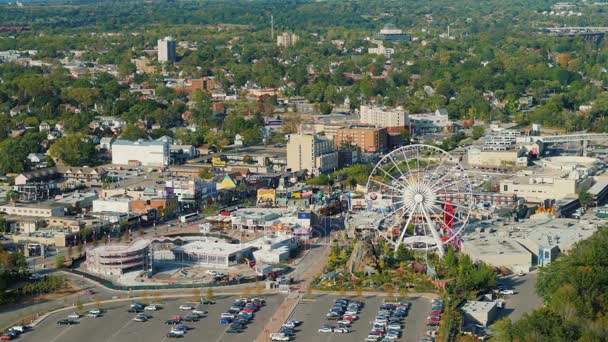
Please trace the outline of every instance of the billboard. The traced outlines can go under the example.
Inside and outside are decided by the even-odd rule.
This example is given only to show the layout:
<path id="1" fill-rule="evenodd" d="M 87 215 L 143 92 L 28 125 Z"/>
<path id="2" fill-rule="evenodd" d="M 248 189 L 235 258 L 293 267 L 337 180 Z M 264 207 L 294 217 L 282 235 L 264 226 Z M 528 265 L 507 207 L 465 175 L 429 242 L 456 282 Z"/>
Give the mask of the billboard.
<path id="1" fill-rule="evenodd" d="M 276 201 L 276 190 L 274 189 L 258 189 L 257 192 L 257 202 L 258 206 L 274 206 Z"/>

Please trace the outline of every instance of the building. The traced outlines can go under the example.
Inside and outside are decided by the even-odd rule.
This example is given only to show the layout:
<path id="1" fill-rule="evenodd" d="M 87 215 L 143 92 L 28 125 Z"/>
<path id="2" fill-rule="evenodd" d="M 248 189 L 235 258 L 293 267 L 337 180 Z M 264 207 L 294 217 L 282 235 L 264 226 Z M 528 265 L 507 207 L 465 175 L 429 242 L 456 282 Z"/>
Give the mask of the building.
<path id="1" fill-rule="evenodd" d="M 493 322 L 498 316 L 498 307 L 497 302 L 493 301 L 489 302 L 479 301 L 467 301 L 461 308 L 465 322 L 465 324 L 471 324 L 469 323 L 478 324 L 483 326 L 487 326 Z"/>
<path id="2" fill-rule="evenodd" d="M 97 185 L 101 185 L 103 179 L 107 172 L 104 168 L 78 167 L 70 167 L 61 171 L 65 180 L 69 183 L 76 185 L 80 184 Z"/>
<path id="3" fill-rule="evenodd" d="M 360 123 L 377 127 L 382 127 L 403 129 L 406 125 L 408 121 L 407 113 L 401 108 L 391 108 L 377 107 L 366 105 L 362 105 L 360 108 Z"/>
<path id="4" fill-rule="evenodd" d="M 110 197 L 97 199 L 93 201 L 93 212 L 101 213 L 105 212 L 122 213 L 127 214 L 132 212 L 131 205 L 133 198 L 129 196 L 125 195 L 116 195 Z"/>
<path id="5" fill-rule="evenodd" d="M 306 170 L 316 175 L 337 169 L 338 165 L 338 154 L 335 147 L 334 142 L 326 138 L 308 134 L 291 134 L 287 146 L 287 168 L 294 172 Z"/>
<path id="6" fill-rule="evenodd" d="M 277 36 L 277 46 L 279 47 L 286 48 L 290 47 L 294 45 L 299 41 L 299 37 L 293 33 L 283 32 L 283 33 Z"/>
<path id="7" fill-rule="evenodd" d="M 388 60 L 390 60 L 395 51 L 393 48 L 388 48 L 384 47 L 383 42 L 379 40 L 372 40 L 372 44 L 373 43 L 377 45 L 377 47 L 372 47 L 368 48 L 368 53 L 371 54 L 383 55 Z"/>
<path id="8" fill-rule="evenodd" d="M 433 133 L 442 132 L 446 130 L 450 125 L 450 121 L 448 117 L 448 113 L 446 109 L 440 109 L 433 112 L 425 113 L 409 114 L 409 123 L 411 126 L 413 131 L 418 134 L 425 133 Z"/>
<path id="9" fill-rule="evenodd" d="M 20 203 L 16 203 L 14 204 L 10 204 L 0 205 L 0 213 L 3 213 L 7 215 L 19 216 L 42 217 L 55 217 L 64 216 L 64 210 L 62 207 L 45 205 L 39 204 L 31 205 L 27 205 Z"/>
<path id="10" fill-rule="evenodd" d="M 506 194 L 512 194 L 524 198 L 530 202 L 538 203 L 546 199 L 553 199 L 576 198 L 580 192 L 587 190 L 592 186 L 593 178 L 589 176 L 594 173 L 596 169 L 596 159 L 587 157 L 565 156 L 546 158 L 537 162 L 538 166 L 518 172 L 513 178 L 502 180 L 500 183 L 500 192 Z"/>
<path id="11" fill-rule="evenodd" d="M 521 161 L 520 158 L 520 151 L 516 149 L 511 148 L 507 150 L 485 150 L 473 147 L 467 150 L 467 163 L 470 165 L 495 168 L 500 167 L 527 166 L 528 161 L 527 157 L 523 156 Z"/>
<path id="12" fill-rule="evenodd" d="M 87 248 L 86 251 L 86 258 L 85 267 L 90 272 L 108 275 L 119 275 L 133 271 L 142 271 L 149 272 L 153 271 L 151 241 L 144 239 L 137 239 L 129 244 L 113 244 Z"/>
<path id="13" fill-rule="evenodd" d="M 405 33 L 400 29 L 397 28 L 393 25 L 387 24 L 378 33 L 374 35 L 374 39 L 378 40 L 393 41 L 410 41 L 411 37 L 409 34 Z"/>
<path id="14" fill-rule="evenodd" d="M 176 44 L 175 40 L 171 37 L 164 37 L 166 38 L 159 39 L 157 47 L 158 53 L 158 61 L 161 62 L 174 63 L 176 60 Z"/>
<path id="15" fill-rule="evenodd" d="M 470 256 L 473 261 L 482 261 L 490 266 L 509 269 L 513 272 L 529 272 L 532 267 L 532 254 L 520 244 L 514 240 L 491 236 L 485 236 L 478 239 L 468 239 L 463 243 L 462 252 Z"/>
<path id="16" fill-rule="evenodd" d="M 338 129 L 336 135 L 336 144 L 341 147 L 343 144 L 357 146 L 363 150 L 361 151 L 374 153 L 387 151 L 388 145 L 387 129 L 383 127 L 381 128 L 366 126 L 358 126 L 354 125 L 347 128 Z"/>
<path id="17" fill-rule="evenodd" d="M 608 194 L 608 182 L 604 181 L 600 181 L 595 184 L 588 190 L 587 191 L 592 197 L 592 204 L 595 206 L 599 206 L 603 205 Z"/>
<path id="18" fill-rule="evenodd" d="M 602 219 L 581 220 L 561 218 L 556 218 L 546 215 L 535 215 L 528 219 L 523 221 L 506 224 L 501 222 L 491 223 L 480 223 L 472 230 L 468 230 L 462 234 L 463 252 L 469 255 L 472 259 L 485 262 L 492 266 L 508 269 L 515 272 L 528 272 L 532 267 L 545 265 L 554 260 L 561 253 L 568 253 L 577 242 L 589 238 L 604 223 Z"/>
<path id="19" fill-rule="evenodd" d="M 112 163 L 115 164 L 120 165 L 153 166 L 160 167 L 169 165 L 170 159 L 170 146 L 168 142 L 162 141 L 145 141 L 141 139 L 135 142 L 126 140 L 116 140 L 112 145 Z"/>

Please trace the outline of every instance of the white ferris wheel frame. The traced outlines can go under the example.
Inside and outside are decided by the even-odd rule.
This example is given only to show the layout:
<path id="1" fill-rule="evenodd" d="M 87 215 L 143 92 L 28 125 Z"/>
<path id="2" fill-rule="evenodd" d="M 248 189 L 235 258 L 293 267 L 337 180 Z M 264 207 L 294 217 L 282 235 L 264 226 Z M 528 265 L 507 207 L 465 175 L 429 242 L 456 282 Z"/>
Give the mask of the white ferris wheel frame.
<path id="1" fill-rule="evenodd" d="M 380 192 L 383 200 L 386 196 L 390 202 L 390 212 L 386 213 L 382 209 L 382 217 L 376 226 L 378 230 L 383 225 L 389 224 L 387 232 L 393 233 L 390 224 L 401 225 L 401 221 L 406 220 L 397 240 L 390 239 L 381 233 L 390 243 L 394 243 L 395 252 L 403 242 L 408 227 L 413 220 L 420 221 L 424 234 L 422 238 L 426 240 L 426 251 L 436 249 L 441 258 L 444 254 L 443 243 L 440 232 L 443 228 L 450 231 L 450 236 L 444 243 L 448 243 L 457 239 L 468 221 L 475 203 L 471 184 L 465 170 L 455 158 L 442 149 L 433 146 L 421 144 L 414 144 L 398 148 L 385 155 L 375 166 L 368 179 L 367 188 L 367 193 Z M 432 219 L 431 215 L 438 213 L 443 217 L 450 214 L 453 223 L 457 223 L 458 228 L 448 226 L 443 219 Z M 457 202 L 444 199 L 447 195 L 447 190 L 455 190 Z M 448 213 L 445 208 L 449 204 L 454 209 L 453 213 Z M 439 221 L 444 224 L 438 231 L 436 226 Z M 429 237 L 434 242 L 434 246 L 429 246 Z M 406 170 L 398 165 L 405 162 Z M 440 158 L 437 163 L 432 163 L 436 158 Z M 426 160 L 421 168 L 421 159 Z M 414 159 L 416 164 L 409 166 Z M 388 171 L 383 167 L 390 166 Z M 379 175 L 383 180 L 376 179 Z"/>

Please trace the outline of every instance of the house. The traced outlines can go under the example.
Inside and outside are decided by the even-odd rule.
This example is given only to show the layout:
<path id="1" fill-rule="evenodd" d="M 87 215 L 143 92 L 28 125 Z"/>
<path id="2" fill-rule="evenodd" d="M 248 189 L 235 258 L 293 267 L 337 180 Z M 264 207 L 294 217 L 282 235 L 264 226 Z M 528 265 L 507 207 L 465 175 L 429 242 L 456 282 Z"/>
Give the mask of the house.
<path id="1" fill-rule="evenodd" d="M 14 117 L 21 114 L 27 113 L 31 113 L 31 109 L 30 109 L 29 105 L 18 105 L 10 109 L 9 113 L 11 117 Z"/>
<path id="2" fill-rule="evenodd" d="M 41 122 L 39 126 L 39 131 L 42 132 L 48 131 L 52 128 L 51 127 L 48 122 Z"/>
<path id="3" fill-rule="evenodd" d="M 61 177 L 61 173 L 55 168 L 47 168 L 44 169 L 22 173 L 16 176 L 14 181 L 15 185 L 22 185 L 30 183 L 42 182 L 46 182 L 59 179 Z"/>
<path id="4" fill-rule="evenodd" d="M 31 164 L 38 164 L 43 162 L 46 161 L 46 157 L 44 154 L 36 153 L 30 153 L 27 157 L 27 158 Z"/>
<path id="5" fill-rule="evenodd" d="M 104 168 L 78 167 L 71 167 L 61 171 L 64 177 L 68 183 L 78 184 L 101 185 L 103 177 L 108 173 Z"/>
<path id="6" fill-rule="evenodd" d="M 114 140 L 114 138 L 112 137 L 104 137 L 100 139 L 99 144 L 99 149 L 105 149 L 109 151 L 111 150 L 111 146 Z"/>

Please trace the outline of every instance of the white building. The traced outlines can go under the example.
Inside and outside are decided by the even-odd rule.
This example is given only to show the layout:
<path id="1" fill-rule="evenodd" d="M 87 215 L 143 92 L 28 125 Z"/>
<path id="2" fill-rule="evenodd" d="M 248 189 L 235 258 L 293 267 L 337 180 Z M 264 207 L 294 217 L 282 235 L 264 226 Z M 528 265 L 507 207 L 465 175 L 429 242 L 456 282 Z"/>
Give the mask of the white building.
<path id="1" fill-rule="evenodd" d="M 337 169 L 338 165 L 338 154 L 333 141 L 326 138 L 308 134 L 291 134 L 287 146 L 287 168 L 294 172 L 307 170 L 315 175 Z"/>
<path id="2" fill-rule="evenodd" d="M 376 107 L 365 105 L 360 106 L 360 122 L 363 124 L 372 125 L 378 127 L 404 127 L 408 121 L 407 113 L 401 107 L 391 109 L 380 107 Z"/>
<path id="3" fill-rule="evenodd" d="M 119 213 L 131 213 L 131 201 L 134 199 L 129 196 L 121 195 L 115 196 L 93 200 L 93 206 L 92 211 L 98 213 L 108 212 Z"/>
<path id="4" fill-rule="evenodd" d="M 448 117 L 448 113 L 446 109 L 440 109 L 433 112 L 427 113 L 409 114 L 409 122 L 412 126 L 413 130 L 419 133 L 431 133 L 444 131 L 450 124 L 450 121 Z"/>
<path id="5" fill-rule="evenodd" d="M 126 140 L 117 140 L 111 145 L 112 157 L 112 163 L 119 165 L 133 165 L 133 164 L 145 166 L 165 166 L 169 165 L 170 157 L 170 146 L 168 142 L 162 141 L 145 141 L 141 139 L 135 142 Z"/>
<path id="6" fill-rule="evenodd" d="M 171 37 L 167 37 L 158 40 L 158 61 L 163 62 L 174 63 L 176 60 L 176 44 L 175 40 Z"/>
<path id="7" fill-rule="evenodd" d="M 294 45 L 299 41 L 299 37 L 293 33 L 283 32 L 283 33 L 277 36 L 277 46 L 280 47 L 286 48 Z"/>

